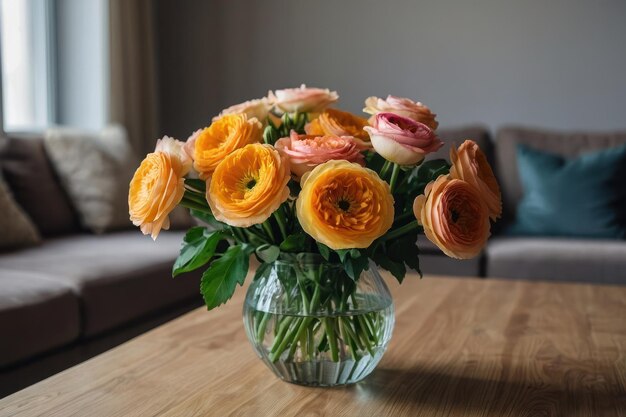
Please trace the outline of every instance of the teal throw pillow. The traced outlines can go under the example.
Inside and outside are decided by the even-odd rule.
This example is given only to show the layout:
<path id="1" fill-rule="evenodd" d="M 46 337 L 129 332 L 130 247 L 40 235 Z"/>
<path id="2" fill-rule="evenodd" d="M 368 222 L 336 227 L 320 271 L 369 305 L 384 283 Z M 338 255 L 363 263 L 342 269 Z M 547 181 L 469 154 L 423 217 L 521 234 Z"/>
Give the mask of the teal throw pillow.
<path id="1" fill-rule="evenodd" d="M 573 159 L 568 159 L 561 156 L 536 150 L 523 145 L 517 145 L 517 163 L 524 194 L 517 208 L 516 220 L 509 230 L 509 234 L 516 235 L 545 236 L 562 236 L 592 238 L 605 238 L 624 239 L 626 235 L 626 145 L 585 154 Z"/>

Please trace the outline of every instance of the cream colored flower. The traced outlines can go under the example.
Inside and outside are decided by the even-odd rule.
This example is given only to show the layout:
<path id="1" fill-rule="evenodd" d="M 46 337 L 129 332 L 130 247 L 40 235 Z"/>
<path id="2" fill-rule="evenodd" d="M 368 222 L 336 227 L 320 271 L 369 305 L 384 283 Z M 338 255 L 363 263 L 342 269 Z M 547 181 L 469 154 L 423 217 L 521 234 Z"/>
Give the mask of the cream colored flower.
<path id="1" fill-rule="evenodd" d="M 338 95 L 335 91 L 331 91 L 327 89 L 309 88 L 302 84 L 300 88 L 293 88 L 271 91 L 268 94 L 269 99 L 273 102 L 277 110 L 284 112 L 291 113 L 299 112 L 302 113 L 318 113 L 322 111 L 332 103 L 338 100 Z"/>

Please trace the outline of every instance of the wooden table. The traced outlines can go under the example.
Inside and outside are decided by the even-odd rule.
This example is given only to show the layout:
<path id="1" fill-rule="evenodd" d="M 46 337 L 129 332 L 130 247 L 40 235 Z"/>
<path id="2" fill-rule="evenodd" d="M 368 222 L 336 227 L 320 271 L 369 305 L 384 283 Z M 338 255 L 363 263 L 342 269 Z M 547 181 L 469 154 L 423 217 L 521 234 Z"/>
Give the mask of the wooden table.
<path id="1" fill-rule="evenodd" d="M 619 287 L 431 277 L 420 280 L 410 275 L 401 287 L 389 280 L 396 301 L 397 321 L 392 341 L 384 358 L 372 375 L 362 383 L 350 387 L 327 389 L 301 387 L 278 380 L 255 355 L 245 336 L 241 318 L 241 305 L 244 291 L 240 288 L 230 304 L 211 312 L 199 309 L 88 361 L 1 400 L 0 415 L 91 416 L 296 416 L 611 416 L 626 415 L 626 287 Z"/>

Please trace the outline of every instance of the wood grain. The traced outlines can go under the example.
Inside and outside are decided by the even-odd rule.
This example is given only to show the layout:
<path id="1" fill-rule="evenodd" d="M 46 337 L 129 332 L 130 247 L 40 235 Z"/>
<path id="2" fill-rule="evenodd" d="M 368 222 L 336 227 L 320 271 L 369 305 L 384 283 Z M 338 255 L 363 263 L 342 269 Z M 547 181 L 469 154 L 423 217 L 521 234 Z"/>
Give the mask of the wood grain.
<path id="1" fill-rule="evenodd" d="M 297 416 L 626 416 L 626 287 L 619 287 L 431 277 L 422 280 L 410 275 L 400 287 L 388 278 L 396 302 L 397 320 L 392 342 L 377 370 L 363 382 L 350 387 L 327 389 L 301 387 L 280 381 L 256 357 L 245 336 L 241 318 L 241 304 L 245 290 L 241 289 L 227 305 L 211 312 L 199 309 L 86 362 L 12 395 L 0 400 L 0 416 Z"/>

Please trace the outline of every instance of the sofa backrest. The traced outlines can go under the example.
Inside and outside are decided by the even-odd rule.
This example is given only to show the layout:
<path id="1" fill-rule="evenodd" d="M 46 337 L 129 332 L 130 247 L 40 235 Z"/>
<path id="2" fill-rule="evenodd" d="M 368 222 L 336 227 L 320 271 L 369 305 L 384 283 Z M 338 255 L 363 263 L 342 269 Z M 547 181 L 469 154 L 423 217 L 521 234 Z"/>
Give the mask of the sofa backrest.
<path id="1" fill-rule="evenodd" d="M 80 230 L 76 214 L 70 201 L 57 177 L 44 148 L 42 135 L 32 134 L 23 134 L 0 138 L 0 165 L 4 177 L 10 187 L 16 201 L 28 215 L 44 237 L 74 233 Z"/>
<path id="2" fill-rule="evenodd" d="M 468 125 L 468 126 L 445 128 L 441 128 L 437 130 L 437 134 L 444 143 L 444 146 L 438 151 L 428 155 L 427 160 L 438 159 L 445 159 L 449 161 L 449 154 L 451 146 L 456 146 L 457 147 L 467 139 L 471 139 L 476 142 L 486 155 L 489 160 L 491 161 L 493 147 L 492 146 L 492 141 L 488 129 L 481 125 Z"/>
<path id="3" fill-rule="evenodd" d="M 514 219 L 516 208 L 523 194 L 523 191 L 518 172 L 516 156 L 516 148 L 518 144 L 523 144 L 536 149 L 568 157 L 576 157 L 582 154 L 594 151 L 617 146 L 626 143 L 626 131 L 616 132 L 562 132 L 530 128 L 512 127 L 504 127 L 498 131 L 494 145 L 495 169 L 502 192 L 504 212 L 503 225 Z"/>

